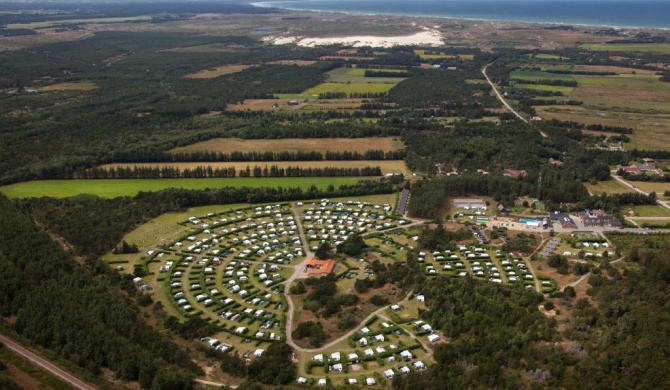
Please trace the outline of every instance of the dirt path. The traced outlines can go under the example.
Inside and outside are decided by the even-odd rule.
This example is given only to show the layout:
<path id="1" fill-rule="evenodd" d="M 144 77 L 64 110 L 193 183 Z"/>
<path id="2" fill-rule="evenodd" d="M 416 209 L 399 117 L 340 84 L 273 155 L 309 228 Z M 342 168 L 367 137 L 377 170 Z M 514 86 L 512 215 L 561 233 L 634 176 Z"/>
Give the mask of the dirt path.
<path id="1" fill-rule="evenodd" d="M 84 390 L 94 390 L 98 388 L 87 383 L 38 355 L 32 352 L 28 349 L 20 344 L 5 336 L 0 333 L 0 341 L 6 347 L 30 362 L 34 365 L 46 371 L 64 381 L 74 388 Z"/>

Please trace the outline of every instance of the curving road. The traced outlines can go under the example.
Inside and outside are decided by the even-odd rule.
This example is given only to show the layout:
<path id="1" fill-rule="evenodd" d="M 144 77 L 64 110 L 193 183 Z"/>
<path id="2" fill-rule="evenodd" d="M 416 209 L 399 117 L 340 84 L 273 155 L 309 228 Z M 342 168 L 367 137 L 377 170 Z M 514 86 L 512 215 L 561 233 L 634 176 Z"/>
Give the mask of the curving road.
<path id="1" fill-rule="evenodd" d="M 98 388 L 85 382 L 68 372 L 55 365 L 49 361 L 34 353 L 25 347 L 11 339 L 1 334 L 0 335 L 0 341 L 6 347 L 30 362 L 34 365 L 44 370 L 65 382 L 75 389 L 86 390 L 94 390 Z"/>

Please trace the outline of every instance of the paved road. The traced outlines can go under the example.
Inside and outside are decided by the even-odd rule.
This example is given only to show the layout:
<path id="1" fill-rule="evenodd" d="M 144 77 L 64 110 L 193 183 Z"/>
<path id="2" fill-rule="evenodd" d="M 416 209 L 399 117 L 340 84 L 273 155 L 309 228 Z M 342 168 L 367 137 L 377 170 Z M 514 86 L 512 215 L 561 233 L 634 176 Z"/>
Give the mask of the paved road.
<path id="1" fill-rule="evenodd" d="M 612 171 L 611 174 L 612 178 L 616 180 L 627 187 L 632 189 L 637 192 L 646 195 L 650 194 L 638 188 L 621 178 L 620 176 L 616 175 L 616 171 Z M 657 200 L 657 204 L 669 210 L 670 210 L 670 205 L 666 202 L 661 200 Z"/>
<path id="2" fill-rule="evenodd" d="M 71 386 L 72 388 L 84 390 L 95 390 L 97 387 L 90 385 L 38 355 L 32 352 L 28 349 L 20 344 L 5 336 L 0 333 L 0 341 L 6 347 L 27 360 L 36 366 L 46 371 L 62 380 Z"/>
<path id="3" fill-rule="evenodd" d="M 529 123 L 529 121 L 512 108 L 510 104 L 505 100 L 502 94 L 498 90 L 494 84 L 490 79 L 486 72 L 487 68 L 493 63 L 490 63 L 482 68 L 482 74 L 485 76 L 486 80 L 492 88 L 495 94 L 502 104 L 519 119 L 525 123 Z M 549 136 L 541 130 L 539 130 L 542 137 L 546 138 Z"/>

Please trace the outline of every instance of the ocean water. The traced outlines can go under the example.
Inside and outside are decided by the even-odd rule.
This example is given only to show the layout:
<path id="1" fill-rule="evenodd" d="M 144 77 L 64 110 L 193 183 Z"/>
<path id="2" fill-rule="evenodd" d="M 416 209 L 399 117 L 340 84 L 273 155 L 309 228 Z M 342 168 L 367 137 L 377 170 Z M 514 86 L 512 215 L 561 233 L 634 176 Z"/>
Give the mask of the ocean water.
<path id="1" fill-rule="evenodd" d="M 331 11 L 365 14 L 423 16 L 478 20 L 512 21 L 618 27 L 647 27 L 670 29 L 670 0 L 497 0 L 349 0 L 270 0 L 254 3 L 253 5 L 296 10 Z"/>

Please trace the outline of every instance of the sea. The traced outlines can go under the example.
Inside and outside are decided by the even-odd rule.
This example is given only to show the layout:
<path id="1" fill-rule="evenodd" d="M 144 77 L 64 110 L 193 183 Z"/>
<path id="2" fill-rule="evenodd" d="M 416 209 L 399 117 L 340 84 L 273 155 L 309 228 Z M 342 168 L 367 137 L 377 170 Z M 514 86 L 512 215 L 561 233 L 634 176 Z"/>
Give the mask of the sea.
<path id="1" fill-rule="evenodd" d="M 340 12 L 370 15 L 392 15 L 438 17 L 458 19 L 496 21 L 515 21 L 520 22 L 596 26 L 627 28 L 649 28 L 670 29 L 670 0 L 496 0 L 319 0 L 268 0 L 251 4 L 262 7 L 272 7 L 291 10 L 304 10 L 328 12 Z"/>

